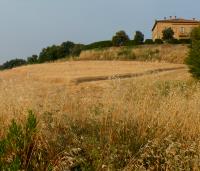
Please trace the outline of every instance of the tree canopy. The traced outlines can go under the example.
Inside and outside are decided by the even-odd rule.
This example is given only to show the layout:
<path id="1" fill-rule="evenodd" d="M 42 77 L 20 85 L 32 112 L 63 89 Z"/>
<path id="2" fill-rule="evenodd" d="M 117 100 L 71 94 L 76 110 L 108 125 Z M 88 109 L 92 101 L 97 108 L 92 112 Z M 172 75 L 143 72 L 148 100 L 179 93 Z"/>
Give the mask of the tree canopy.
<path id="1" fill-rule="evenodd" d="M 128 36 L 125 31 L 123 31 L 123 30 L 118 32 L 113 36 L 112 41 L 113 45 L 116 46 L 123 46 L 130 40 Z"/>
<path id="2" fill-rule="evenodd" d="M 162 31 L 163 36 L 162 39 L 166 41 L 168 41 L 174 39 L 174 32 L 172 28 L 170 27 L 165 29 Z"/>
<path id="3" fill-rule="evenodd" d="M 142 44 L 144 41 L 144 34 L 140 31 L 136 31 L 134 38 L 135 43 L 138 44 Z"/>

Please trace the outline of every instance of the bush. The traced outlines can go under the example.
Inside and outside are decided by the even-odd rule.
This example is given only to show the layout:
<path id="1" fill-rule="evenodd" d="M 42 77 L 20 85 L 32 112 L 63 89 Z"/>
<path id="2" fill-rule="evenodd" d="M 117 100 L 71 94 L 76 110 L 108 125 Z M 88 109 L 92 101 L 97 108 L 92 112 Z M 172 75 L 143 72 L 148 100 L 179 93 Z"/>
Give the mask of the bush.
<path id="1" fill-rule="evenodd" d="M 26 65 L 27 64 L 26 60 L 22 59 L 14 59 L 6 62 L 2 65 L 1 65 L 0 69 L 2 70 L 7 69 L 11 69 L 19 66 Z"/>
<path id="2" fill-rule="evenodd" d="M 11 126 L 10 124 L 9 130 L 5 138 L 0 141 L 0 170 L 11 170 L 15 171 L 20 170 L 25 170 L 44 169 L 45 161 L 45 156 L 40 149 L 37 149 L 36 141 L 37 137 L 36 138 L 37 128 L 37 121 L 35 116 L 30 110 L 28 118 L 25 124 L 21 125 L 16 123 L 13 119 Z"/>
<path id="3" fill-rule="evenodd" d="M 83 49 L 86 50 L 99 49 L 108 47 L 112 47 L 113 45 L 112 41 L 108 40 L 107 41 L 103 41 L 95 42 L 85 46 Z"/>
<path id="4" fill-rule="evenodd" d="M 167 41 L 169 42 L 167 43 L 174 44 L 179 44 L 181 42 L 177 39 L 172 39 Z"/>
<path id="5" fill-rule="evenodd" d="M 181 44 L 191 44 L 191 39 L 180 39 L 179 42 Z"/>
<path id="6" fill-rule="evenodd" d="M 138 44 L 134 41 L 134 40 L 130 40 L 128 41 L 123 45 L 126 46 L 131 46 L 129 47 L 134 46 Z"/>
<path id="7" fill-rule="evenodd" d="M 162 39 L 155 39 L 154 43 L 157 44 L 163 44 L 163 43 Z"/>
<path id="8" fill-rule="evenodd" d="M 192 32 L 191 36 L 192 40 L 192 43 L 188 57 L 186 60 L 186 64 L 189 66 L 190 72 L 193 76 L 195 78 L 200 79 L 200 26 L 199 28 L 195 28 Z"/>
<path id="9" fill-rule="evenodd" d="M 151 39 L 146 39 L 144 43 L 147 44 L 154 44 L 153 40 Z"/>

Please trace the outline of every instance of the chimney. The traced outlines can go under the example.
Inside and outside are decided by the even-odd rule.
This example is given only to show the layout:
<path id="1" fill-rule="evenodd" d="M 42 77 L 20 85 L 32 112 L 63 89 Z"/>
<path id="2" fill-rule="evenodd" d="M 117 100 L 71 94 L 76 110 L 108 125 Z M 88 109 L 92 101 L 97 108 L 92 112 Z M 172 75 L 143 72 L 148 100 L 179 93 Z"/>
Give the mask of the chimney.
<path id="1" fill-rule="evenodd" d="M 170 19 L 172 19 L 172 16 L 170 16 Z"/>
<path id="2" fill-rule="evenodd" d="M 176 19 L 177 19 L 177 16 L 173 17 Z"/>
<path id="3" fill-rule="evenodd" d="M 164 21 L 165 20 L 168 18 L 164 17 Z"/>
<path id="4" fill-rule="evenodd" d="M 193 18 L 193 21 L 197 20 L 195 19 L 197 18 Z"/>

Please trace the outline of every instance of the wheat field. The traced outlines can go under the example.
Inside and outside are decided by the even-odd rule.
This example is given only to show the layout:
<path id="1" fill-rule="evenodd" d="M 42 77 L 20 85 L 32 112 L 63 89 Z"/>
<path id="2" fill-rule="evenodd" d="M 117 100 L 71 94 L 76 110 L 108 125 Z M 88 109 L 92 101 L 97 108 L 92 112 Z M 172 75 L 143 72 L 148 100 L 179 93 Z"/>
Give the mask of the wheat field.
<path id="1" fill-rule="evenodd" d="M 73 62 L 54 63 L 21 67 L 6 71 L 0 72 L 0 138 L 4 137 L 7 129 L 13 117 L 19 122 L 23 122 L 27 115 L 27 110 L 33 110 L 39 121 L 39 137 L 36 142 L 47 151 L 48 160 L 51 164 L 53 170 L 65 170 L 80 167 L 86 170 L 200 170 L 200 138 L 199 134 L 200 128 L 200 84 L 192 79 L 184 65 L 152 62 L 108 61 L 71 61 Z M 175 67 L 184 67 L 180 69 L 147 75 L 135 78 L 106 80 L 102 81 L 85 82 L 77 85 L 72 83 L 74 79 L 90 76 L 102 76 L 106 75 L 110 76 L 118 74 L 143 72 L 154 69 L 165 68 L 173 68 Z"/>

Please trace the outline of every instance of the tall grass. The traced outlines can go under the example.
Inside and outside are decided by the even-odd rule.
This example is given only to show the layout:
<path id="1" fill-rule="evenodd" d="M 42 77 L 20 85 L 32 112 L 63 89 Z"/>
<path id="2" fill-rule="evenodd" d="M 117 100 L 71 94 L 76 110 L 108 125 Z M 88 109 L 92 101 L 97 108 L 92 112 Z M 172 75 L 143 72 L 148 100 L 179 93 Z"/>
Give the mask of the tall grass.
<path id="1" fill-rule="evenodd" d="M 168 44 L 170 45 L 145 45 L 134 47 L 109 48 L 105 49 L 97 50 L 93 50 L 83 51 L 80 55 L 79 60 L 128 60 L 147 61 L 163 61 L 172 63 L 176 63 L 183 64 L 186 57 L 187 57 L 188 49 L 187 45 L 172 45 Z"/>
<path id="2" fill-rule="evenodd" d="M 107 83 L 107 87 L 103 89 L 94 84 L 81 86 L 78 90 L 64 85 L 48 84 L 44 82 L 43 84 L 31 81 L 32 84 L 27 84 L 27 78 L 23 81 L 17 82 L 14 77 L 5 83 L 1 80 L 0 90 L 2 103 L 0 105 L 1 112 L 0 127 L 0 134 L 1 142 L 7 137 L 12 119 L 15 119 L 15 124 L 22 128 L 25 128 L 28 109 L 32 109 L 37 119 L 37 131 L 34 135 L 35 153 L 36 158 L 30 158 L 29 164 L 34 163 L 35 168 L 40 165 L 43 170 L 65 170 L 69 169 L 74 170 L 200 170 L 199 134 L 200 128 L 200 84 L 190 79 L 177 80 L 177 79 L 172 80 L 173 72 L 169 80 L 163 76 L 153 76 L 123 81 L 117 80 Z M 0 158 L 0 163 L 10 162 L 15 161 L 13 157 L 14 152 L 12 149 L 7 152 L 7 157 Z M 21 170 L 26 169 L 29 165 L 22 163 L 20 164 L 16 162 Z M 42 154 L 42 163 L 38 162 L 36 154 Z M 21 161 L 26 161 L 29 155 L 23 155 Z M 22 148 L 22 154 L 26 154 L 26 148 Z M 3 148 L 0 146 L 0 154 Z"/>

